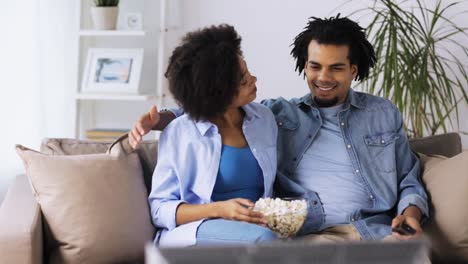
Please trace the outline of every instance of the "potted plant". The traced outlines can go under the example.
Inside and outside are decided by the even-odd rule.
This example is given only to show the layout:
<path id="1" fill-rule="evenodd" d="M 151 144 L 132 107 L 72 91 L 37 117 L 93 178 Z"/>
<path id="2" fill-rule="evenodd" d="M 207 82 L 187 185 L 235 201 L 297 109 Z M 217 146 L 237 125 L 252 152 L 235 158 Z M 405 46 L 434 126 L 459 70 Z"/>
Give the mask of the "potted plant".
<path id="1" fill-rule="evenodd" d="M 459 104 L 468 104 L 468 96 L 464 88 L 468 86 L 468 77 L 466 63 L 468 59 L 468 49 L 459 41 L 467 36 L 465 29 L 458 26 L 454 21 L 459 15 L 465 13 L 456 5 L 460 3 L 450 3 L 443 6 L 441 0 L 435 2 L 433 7 L 429 8 L 422 0 L 410 1 L 374 0 L 371 6 L 353 13 L 355 15 L 367 11 L 371 18 L 371 22 L 367 28 L 367 33 L 371 42 L 374 46 L 377 58 L 377 62 L 367 81 L 363 82 L 363 90 L 391 99 L 402 112 L 409 135 L 413 137 L 419 137 L 447 131 L 449 125 L 454 128 L 454 122 L 458 125 L 459 120 L 458 111 Z"/>
<path id="2" fill-rule="evenodd" d="M 94 26 L 95 29 L 102 30 L 112 30 L 116 29 L 117 18 L 118 16 L 118 8 L 119 0 L 94 0 L 95 6 L 91 7 L 91 14 Z"/>

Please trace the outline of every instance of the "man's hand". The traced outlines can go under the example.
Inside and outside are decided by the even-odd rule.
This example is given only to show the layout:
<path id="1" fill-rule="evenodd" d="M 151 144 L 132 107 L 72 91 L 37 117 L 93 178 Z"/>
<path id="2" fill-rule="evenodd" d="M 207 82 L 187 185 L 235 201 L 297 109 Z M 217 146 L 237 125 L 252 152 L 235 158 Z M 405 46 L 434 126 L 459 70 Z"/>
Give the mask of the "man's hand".
<path id="1" fill-rule="evenodd" d="M 132 130 L 129 133 L 129 142 L 131 146 L 135 149 L 141 141 L 143 136 L 150 132 L 153 127 L 158 123 L 160 119 L 160 115 L 159 114 L 156 106 L 152 106 L 149 112 L 141 116 L 133 126 Z"/>
<path id="2" fill-rule="evenodd" d="M 420 221 L 422 214 L 419 208 L 413 205 L 410 206 L 404 210 L 403 214 L 395 217 L 392 221 L 392 228 L 394 228 L 398 227 L 404 223 L 408 224 L 411 227 L 416 231 L 416 233 L 412 235 L 402 235 L 396 232 L 392 232 L 392 236 L 393 236 L 400 240 L 409 240 L 421 237 L 423 235 L 423 231 L 420 224 Z"/>
<path id="3" fill-rule="evenodd" d="M 267 224 L 267 220 L 265 218 L 262 213 L 254 211 L 251 208 L 255 205 L 247 199 L 240 198 L 230 199 L 231 200 L 217 202 L 215 203 L 216 209 L 216 217 L 217 217 L 229 220 L 234 220 L 247 222 L 256 224 L 265 225 Z"/>

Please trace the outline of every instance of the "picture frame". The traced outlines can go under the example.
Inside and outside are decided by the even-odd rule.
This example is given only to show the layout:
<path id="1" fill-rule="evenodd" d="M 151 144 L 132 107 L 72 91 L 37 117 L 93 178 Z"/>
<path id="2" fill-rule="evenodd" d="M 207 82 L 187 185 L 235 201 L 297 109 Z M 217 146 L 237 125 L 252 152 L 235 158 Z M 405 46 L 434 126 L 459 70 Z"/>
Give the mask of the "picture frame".
<path id="1" fill-rule="evenodd" d="M 82 85 L 81 91 L 84 93 L 113 93 L 138 94 L 138 90 L 143 60 L 143 49 L 117 49 L 89 48 L 86 63 L 83 74 Z"/>

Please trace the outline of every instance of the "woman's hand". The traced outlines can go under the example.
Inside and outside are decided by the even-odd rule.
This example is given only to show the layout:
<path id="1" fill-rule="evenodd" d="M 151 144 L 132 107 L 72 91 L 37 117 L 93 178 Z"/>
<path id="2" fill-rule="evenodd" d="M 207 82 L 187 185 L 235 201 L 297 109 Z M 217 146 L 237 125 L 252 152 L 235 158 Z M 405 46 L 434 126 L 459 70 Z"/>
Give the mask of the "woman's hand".
<path id="1" fill-rule="evenodd" d="M 267 224 L 267 220 L 265 218 L 262 213 L 258 212 L 252 210 L 254 203 L 253 203 L 247 199 L 239 198 L 238 198 L 228 200 L 224 201 L 216 202 L 213 204 L 215 205 L 216 217 L 221 218 L 228 220 L 234 220 L 247 222 L 256 224 L 265 225 Z"/>

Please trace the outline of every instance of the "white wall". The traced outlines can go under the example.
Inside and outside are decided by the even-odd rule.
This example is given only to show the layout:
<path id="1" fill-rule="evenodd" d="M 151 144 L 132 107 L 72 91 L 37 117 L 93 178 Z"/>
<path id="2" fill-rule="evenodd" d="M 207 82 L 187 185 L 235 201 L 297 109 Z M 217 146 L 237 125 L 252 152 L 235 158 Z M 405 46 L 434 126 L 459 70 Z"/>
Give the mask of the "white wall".
<path id="1" fill-rule="evenodd" d="M 36 119 L 31 119 L 30 113 L 39 111 L 39 102 L 35 99 L 40 97 L 39 91 L 30 89 L 39 79 L 37 72 L 37 68 L 34 42 L 37 38 L 33 22 L 36 17 L 36 11 L 37 5 L 32 2 L 21 6 L 12 1 L 2 1 L 0 13 L 0 32 L 2 32 L 2 41 L 0 41 L 0 57 L 3 61 L 0 64 L 1 88 L 2 96 L 0 96 L 0 118 L 1 122 L 0 137 L 2 140 L 0 144 L 0 157 L 2 158 L 0 170 L 0 202 L 7 185 L 22 166 L 14 151 L 14 144 L 22 139 L 25 144 L 32 144 L 39 140 L 38 130 L 41 125 L 42 120 Z M 16 16 L 20 9 L 24 17 Z"/>

